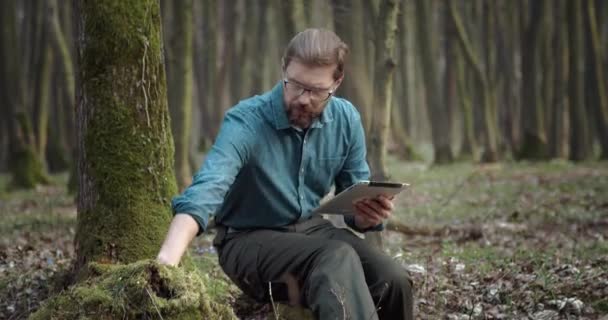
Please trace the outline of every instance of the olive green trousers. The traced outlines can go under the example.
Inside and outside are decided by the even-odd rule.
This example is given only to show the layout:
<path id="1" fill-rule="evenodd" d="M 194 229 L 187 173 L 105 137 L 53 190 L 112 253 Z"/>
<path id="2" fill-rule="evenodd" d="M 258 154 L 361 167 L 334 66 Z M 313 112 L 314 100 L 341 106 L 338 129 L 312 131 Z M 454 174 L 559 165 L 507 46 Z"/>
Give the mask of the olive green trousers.
<path id="1" fill-rule="evenodd" d="M 275 302 L 288 302 L 292 304 L 299 304 L 312 310 L 317 319 L 327 320 L 346 319 L 360 320 L 381 319 L 413 319 L 413 302 L 412 283 L 405 269 L 388 256 L 370 245 L 347 229 L 340 229 L 321 217 L 314 217 L 308 220 L 277 229 L 235 230 L 221 226 L 213 244 L 217 247 L 221 267 L 237 286 L 251 297 L 261 302 L 269 302 L 271 298 Z"/>

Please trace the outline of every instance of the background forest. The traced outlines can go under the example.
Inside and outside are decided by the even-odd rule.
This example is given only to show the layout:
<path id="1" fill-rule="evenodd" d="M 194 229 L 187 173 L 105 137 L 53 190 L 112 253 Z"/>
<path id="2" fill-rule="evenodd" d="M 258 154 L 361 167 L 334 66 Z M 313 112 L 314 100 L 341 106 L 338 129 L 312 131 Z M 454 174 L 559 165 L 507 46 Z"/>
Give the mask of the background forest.
<path id="1" fill-rule="evenodd" d="M 417 314 L 420 319 L 598 319 L 608 315 L 608 79 L 608 0 L 224 0 L 187 0 L 103 1 L 5 0 L 0 2 L 0 220 L 0 319 L 24 319 L 40 308 L 42 301 L 74 283 L 86 264 L 108 255 L 107 246 L 97 250 L 89 236 L 96 228 L 83 227 L 83 221 L 116 210 L 138 210 L 112 204 L 138 186 L 154 185 L 166 199 L 187 187 L 218 132 L 225 111 L 242 99 L 271 89 L 281 78 L 280 59 L 291 36 L 308 27 L 332 28 L 351 48 L 345 79 L 337 95 L 349 99 L 361 112 L 368 140 L 368 160 L 375 178 L 410 182 L 414 187 L 397 200 L 399 207 L 378 242 L 414 276 Z M 241 319 L 275 318 L 271 307 L 247 301 L 220 271 L 211 242 L 213 230 L 197 239 L 190 251 L 194 267 L 201 272 L 208 300 L 228 307 Z M 141 132 L 132 114 L 92 107 L 100 97 L 121 96 L 123 91 L 94 86 L 100 66 L 116 66 L 116 86 L 144 94 L 129 106 L 155 130 Z M 155 256 L 156 240 L 135 256 L 116 254 L 111 261 L 128 263 Z M 82 27 L 83 21 L 125 28 L 126 32 L 105 33 Z M 95 168 L 113 192 L 91 187 L 88 168 Z M 146 151 L 158 158 L 173 157 L 166 166 L 155 162 L 130 164 Z M 133 140 L 151 142 L 134 156 L 121 154 Z M 82 44 L 95 35 L 101 41 L 96 55 Z M 168 222 L 164 217 L 155 236 L 142 235 L 142 239 L 162 237 Z M 103 210 L 85 196 L 97 192 L 103 200 Z M 123 175 L 123 170 L 148 171 L 149 177 Z M 168 141 L 156 129 L 166 124 L 172 130 Z M 131 67 L 138 79 L 121 77 Z M 85 139 L 87 131 L 101 134 L 101 138 Z M 98 109 L 121 124 L 99 117 Z M 125 224 L 125 235 L 138 228 Z M 158 187 L 156 177 L 171 181 Z M 95 167 L 95 158 L 109 166 Z M 130 141 L 129 132 L 142 135 Z M 100 225 L 121 225 L 115 220 Z M 134 188 L 121 188 L 132 180 Z"/>

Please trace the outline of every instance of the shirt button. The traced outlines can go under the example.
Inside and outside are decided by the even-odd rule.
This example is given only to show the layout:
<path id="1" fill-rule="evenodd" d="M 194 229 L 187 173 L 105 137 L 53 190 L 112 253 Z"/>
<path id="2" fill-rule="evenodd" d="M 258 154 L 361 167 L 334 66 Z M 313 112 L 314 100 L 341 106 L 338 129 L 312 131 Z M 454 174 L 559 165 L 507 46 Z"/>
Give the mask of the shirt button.
<path id="1" fill-rule="evenodd" d="M 303 169 L 302 167 L 301 172 L 304 173 L 305 169 L 304 171 L 304 167 Z"/>
<path id="2" fill-rule="evenodd" d="M 305 139 L 304 138 L 303 143 L 306 144 L 307 140 Z"/>
<path id="3" fill-rule="evenodd" d="M 304 198 L 303 194 L 301 197 L 300 195 L 300 199 L 303 200 Z"/>

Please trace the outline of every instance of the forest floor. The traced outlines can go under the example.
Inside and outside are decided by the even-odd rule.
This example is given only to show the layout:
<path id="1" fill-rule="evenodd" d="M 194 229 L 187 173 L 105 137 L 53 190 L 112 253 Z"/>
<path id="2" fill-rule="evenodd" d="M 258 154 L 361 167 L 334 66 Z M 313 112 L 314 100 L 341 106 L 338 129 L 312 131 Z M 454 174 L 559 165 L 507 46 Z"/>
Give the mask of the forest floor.
<path id="1" fill-rule="evenodd" d="M 416 313 L 418 319 L 608 319 L 608 163 L 586 163 L 574 165 L 568 162 L 532 163 L 504 163 L 482 166 L 462 163 L 431 168 L 421 163 L 400 163 L 393 159 L 389 166 L 395 180 L 409 182 L 413 187 L 397 199 L 396 223 L 390 223 L 384 236 L 386 252 L 410 271 L 416 290 Z M 6 191 L 8 176 L 0 175 L 0 319 L 25 319 L 53 291 L 59 274 L 67 269 L 74 254 L 72 242 L 77 215 L 72 195 L 68 195 L 64 186 L 67 179 L 65 175 L 53 176 L 54 184 L 31 191 Z M 216 253 L 210 245 L 212 233 L 197 238 L 190 250 L 209 281 L 208 291 L 222 301 L 233 304 L 238 315 L 244 319 L 264 319 L 271 310 L 269 306 L 253 304 L 242 296 L 218 267 Z"/>

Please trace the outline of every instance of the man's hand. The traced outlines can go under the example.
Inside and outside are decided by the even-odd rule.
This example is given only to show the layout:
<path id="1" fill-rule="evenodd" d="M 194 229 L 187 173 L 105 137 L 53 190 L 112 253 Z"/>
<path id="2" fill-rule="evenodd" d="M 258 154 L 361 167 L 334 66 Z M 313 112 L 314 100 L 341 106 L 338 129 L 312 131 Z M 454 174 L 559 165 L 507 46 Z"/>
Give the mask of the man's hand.
<path id="1" fill-rule="evenodd" d="M 394 206 L 392 199 L 380 194 L 379 198 L 371 199 L 364 199 L 355 203 L 355 216 L 354 220 L 357 227 L 363 230 L 376 226 L 383 222 L 384 219 L 388 219 L 392 213 Z"/>
<path id="2" fill-rule="evenodd" d="M 179 263 L 183 254 L 192 240 L 196 235 L 199 229 L 197 222 L 188 214 L 176 214 L 173 219 L 166 237 L 157 257 L 159 263 L 173 266 L 177 266 Z"/>

